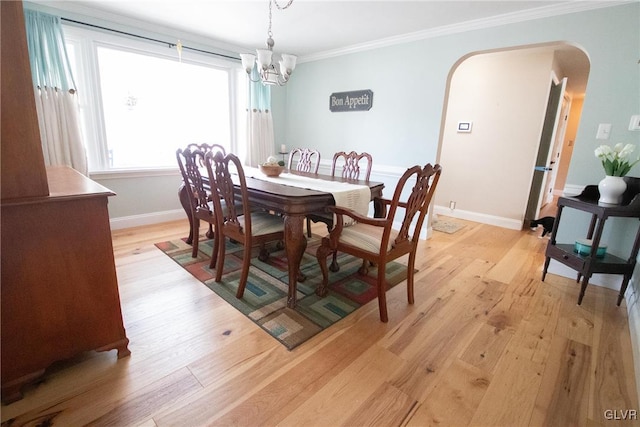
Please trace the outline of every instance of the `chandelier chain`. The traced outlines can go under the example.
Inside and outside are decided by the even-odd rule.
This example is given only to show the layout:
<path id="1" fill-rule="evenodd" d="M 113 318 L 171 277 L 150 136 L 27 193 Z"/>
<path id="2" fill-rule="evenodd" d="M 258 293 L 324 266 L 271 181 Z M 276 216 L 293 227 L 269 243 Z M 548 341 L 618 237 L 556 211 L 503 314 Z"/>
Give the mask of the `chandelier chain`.
<path id="1" fill-rule="evenodd" d="M 293 2 L 293 0 L 289 0 L 285 6 L 280 6 L 277 1 L 278 0 L 273 0 L 273 1 L 276 5 L 279 10 L 284 10 L 288 8 Z"/>
<path id="2" fill-rule="evenodd" d="M 268 37 L 271 38 L 272 36 L 272 1 L 270 0 L 269 3 L 269 22 L 268 33 Z"/>
<path id="3" fill-rule="evenodd" d="M 273 36 L 272 31 L 272 4 L 275 3 L 276 7 L 280 10 L 284 10 L 291 6 L 293 2 L 293 0 L 289 0 L 286 5 L 282 6 L 278 4 L 277 0 L 270 0 L 269 3 L 269 18 L 268 37 L 272 38 L 271 37 Z"/>

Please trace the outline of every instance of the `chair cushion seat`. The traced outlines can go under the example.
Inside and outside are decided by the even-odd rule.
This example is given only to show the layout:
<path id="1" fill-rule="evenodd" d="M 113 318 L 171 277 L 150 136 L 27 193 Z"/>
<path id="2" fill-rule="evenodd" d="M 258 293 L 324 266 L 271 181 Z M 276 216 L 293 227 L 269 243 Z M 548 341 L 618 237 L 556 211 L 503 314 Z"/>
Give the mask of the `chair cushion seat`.
<path id="1" fill-rule="evenodd" d="M 284 231 L 284 222 L 282 217 L 277 216 L 264 212 L 253 212 L 251 215 L 251 221 L 252 235 L 255 236 L 280 232 Z M 244 216 L 239 216 L 238 221 L 244 229 Z"/>
<path id="2" fill-rule="evenodd" d="M 378 254 L 380 251 L 380 247 L 384 228 L 366 224 L 357 223 L 343 229 L 340 238 L 340 242 L 348 245 L 353 246 L 365 251 Z M 398 234 L 396 230 L 391 230 L 388 246 L 386 250 L 390 250 Z"/>

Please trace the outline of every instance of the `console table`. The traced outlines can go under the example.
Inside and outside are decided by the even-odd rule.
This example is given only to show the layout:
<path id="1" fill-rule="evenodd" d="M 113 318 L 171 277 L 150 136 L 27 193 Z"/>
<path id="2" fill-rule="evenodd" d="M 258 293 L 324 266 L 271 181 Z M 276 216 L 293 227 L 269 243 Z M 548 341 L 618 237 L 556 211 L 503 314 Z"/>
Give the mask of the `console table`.
<path id="1" fill-rule="evenodd" d="M 629 257 L 625 259 L 606 253 L 603 258 L 596 255 L 607 218 L 615 217 L 640 218 L 640 178 L 625 177 L 628 186 L 620 205 L 602 205 L 598 203 L 599 193 L 597 185 L 588 185 L 579 196 L 571 197 L 560 197 L 557 202 L 558 210 L 552 233 L 546 251 L 546 257 L 543 270 L 542 279 L 544 281 L 550 261 L 553 259 L 577 271 L 577 283 L 582 279 L 578 302 L 580 306 L 591 276 L 595 273 L 618 274 L 623 276 L 622 282 L 616 305 L 620 305 L 630 279 L 633 273 L 640 245 L 640 220 L 638 224 L 635 240 Z M 565 207 L 587 212 L 592 214 L 591 221 L 585 237 L 592 240 L 591 252 L 586 255 L 581 255 L 574 250 L 574 243 L 567 244 L 557 243 L 556 236 L 562 213 Z"/>

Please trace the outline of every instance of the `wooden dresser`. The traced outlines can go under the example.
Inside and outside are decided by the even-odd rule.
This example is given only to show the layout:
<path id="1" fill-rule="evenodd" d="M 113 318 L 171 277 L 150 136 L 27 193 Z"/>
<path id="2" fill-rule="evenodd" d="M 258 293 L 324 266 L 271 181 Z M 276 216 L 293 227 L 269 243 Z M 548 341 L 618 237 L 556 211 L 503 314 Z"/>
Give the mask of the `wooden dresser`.
<path id="1" fill-rule="evenodd" d="M 45 168 L 42 152 L 27 52 L 22 2 L 1 2 L 1 59 L 3 66 L 1 77 L 2 105 L 1 182 L 0 229 L 1 271 L 0 298 L 1 310 L 0 337 L 2 402 L 7 403 L 20 399 L 22 386 L 37 379 L 54 362 L 72 357 L 84 351 L 117 349 L 118 359 L 130 354 L 122 318 L 107 206 L 108 197 L 115 194 L 68 167 Z"/>

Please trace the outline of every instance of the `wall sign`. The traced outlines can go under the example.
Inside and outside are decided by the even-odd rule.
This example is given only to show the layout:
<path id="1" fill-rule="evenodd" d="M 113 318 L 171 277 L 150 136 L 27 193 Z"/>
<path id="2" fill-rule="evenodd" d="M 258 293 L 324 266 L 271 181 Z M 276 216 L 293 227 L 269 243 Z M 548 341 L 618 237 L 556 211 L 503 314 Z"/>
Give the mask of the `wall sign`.
<path id="1" fill-rule="evenodd" d="M 333 93 L 330 95 L 329 104 L 331 112 L 362 111 L 366 111 L 370 110 L 372 106 L 373 94 L 372 90 L 360 90 L 356 91 Z"/>

